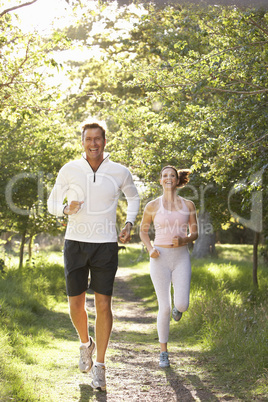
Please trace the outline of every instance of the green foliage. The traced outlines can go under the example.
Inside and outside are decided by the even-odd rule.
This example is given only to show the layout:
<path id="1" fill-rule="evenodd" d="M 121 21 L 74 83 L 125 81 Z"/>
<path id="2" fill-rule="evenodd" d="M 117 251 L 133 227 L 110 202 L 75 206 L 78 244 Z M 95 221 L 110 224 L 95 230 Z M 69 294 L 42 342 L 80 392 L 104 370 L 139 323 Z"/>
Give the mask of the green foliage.
<path id="1" fill-rule="evenodd" d="M 120 11 L 115 22 L 102 17 L 102 13 L 98 13 L 98 21 L 104 25 L 103 36 L 99 34 L 93 39 L 106 53 L 103 59 L 98 61 L 99 71 L 90 68 L 90 64 L 81 67 L 80 72 L 82 93 L 90 93 L 90 89 L 95 88 L 95 96 L 88 98 L 88 104 L 97 112 L 110 119 L 114 134 L 114 141 L 110 146 L 117 156 L 119 147 L 119 158 L 128 161 L 130 155 L 137 173 L 144 179 L 153 181 L 155 176 L 154 165 L 155 147 L 161 155 L 157 154 L 158 165 L 166 163 L 168 158 L 181 166 L 187 164 L 202 174 L 204 182 L 212 179 L 223 184 L 234 172 L 237 179 L 241 175 L 236 166 L 246 168 L 258 151 L 264 152 L 263 157 L 258 154 L 258 164 L 253 164 L 256 171 L 263 163 L 265 155 L 265 142 L 267 118 L 266 98 L 267 82 L 264 78 L 267 54 L 264 50 L 266 45 L 267 23 L 265 14 L 256 10 L 244 11 L 230 7 L 178 7 L 174 5 L 160 9 L 152 5 L 126 37 L 115 29 L 116 24 L 127 20 L 127 15 Z M 105 38 L 107 34 L 116 31 L 118 35 L 108 48 Z M 107 74 L 109 68 L 105 93 L 102 76 Z M 157 137 L 163 134 L 166 147 Z M 123 85 L 125 93 L 118 91 L 118 85 Z M 140 160 L 136 161 L 136 153 L 141 154 Z M 127 149 L 124 156 L 120 149 Z M 89 26 L 88 37 L 91 38 Z M 135 89 L 135 96 L 131 91 Z"/>
<path id="2" fill-rule="evenodd" d="M 19 271 L 11 267 L 5 268 L 5 272 L 0 279 L 0 311 L 1 327 L 0 332 L 1 336 L 0 369 L 1 376 L 0 389 L 0 400 L 7 400 L 11 397 L 23 401 L 34 401 L 38 400 L 34 389 L 28 379 L 24 366 L 29 368 L 33 365 L 37 363 L 36 356 L 31 352 L 31 348 L 35 342 L 42 345 L 46 338 L 48 342 L 50 334 L 46 328 L 45 322 L 49 311 L 51 307 L 51 295 L 53 295 L 53 304 L 65 298 L 65 285 L 63 269 L 62 265 L 55 263 L 50 263 L 42 256 L 35 264 L 26 266 L 23 271 Z"/>
<path id="3" fill-rule="evenodd" d="M 191 196 L 201 213 L 204 208 L 210 212 L 215 230 L 230 220 L 230 210 L 227 203 L 230 190 L 242 180 L 246 182 L 244 190 L 232 196 L 231 209 L 247 219 L 250 215 L 252 194 L 257 191 L 264 193 L 265 189 L 264 183 L 259 183 L 251 179 L 255 173 L 262 177 L 267 167 L 267 121 L 267 81 L 267 13 L 263 10 L 221 6 L 178 5 L 174 3 L 162 7 L 152 4 L 145 4 L 139 8 L 140 15 L 126 6 L 118 9 L 116 15 L 106 12 L 111 5 L 99 9 L 79 21 L 79 27 L 83 32 L 83 42 L 100 48 L 104 57 L 79 65 L 72 75 L 80 83 L 73 112 L 83 117 L 89 109 L 92 114 L 106 120 L 110 129 L 108 147 L 114 159 L 129 166 L 151 191 L 151 197 L 157 193 L 156 183 L 162 166 L 171 163 L 180 168 L 192 168 L 191 185 L 195 188 Z M 267 214 L 263 214 L 264 233 L 267 238 Z M 134 25 L 127 30 L 117 28 L 130 21 Z M 94 33 L 97 21 L 102 25 L 102 31 Z M 201 192 L 206 188 L 205 203 Z"/>
<path id="4" fill-rule="evenodd" d="M 0 86 L 0 109 L 1 117 L 7 121 L 14 122 L 18 119 L 30 117 L 34 114 L 39 113 L 43 110 L 49 111 L 51 107 L 51 101 L 58 100 L 59 94 L 56 87 L 49 86 L 45 83 L 45 79 L 53 76 L 53 68 L 60 69 L 61 65 L 56 62 L 51 53 L 57 45 L 60 48 L 66 48 L 69 44 L 66 36 L 58 33 L 52 34 L 50 38 L 43 38 L 35 32 L 25 34 L 19 27 L 19 21 L 15 14 L 10 15 L 8 13 L 0 17 L 0 44 L 2 64 L 1 62 L 0 72 L 3 79 Z"/>
<path id="5" fill-rule="evenodd" d="M 1 226 L 22 233 L 27 228 L 26 235 L 32 236 L 41 231 L 54 230 L 57 226 L 56 219 L 47 216 L 45 203 L 40 202 L 37 183 L 41 176 L 45 187 L 50 184 L 61 165 L 77 154 L 73 133 L 77 131 L 74 123 L 94 115 L 107 121 L 109 130 L 108 147 L 113 159 L 130 167 L 147 187 L 146 197 L 150 198 L 159 192 L 157 185 L 159 172 L 162 166 L 171 163 L 181 168 L 191 168 L 193 172 L 188 193 L 202 213 L 204 208 L 210 212 L 215 230 L 230 220 L 230 211 L 227 204 L 229 190 L 242 179 L 246 179 L 246 190 L 232 197 L 232 210 L 248 218 L 251 211 L 251 196 L 254 191 L 265 192 L 265 184 L 251 180 L 253 174 L 263 175 L 267 166 L 267 32 L 267 13 L 263 10 L 219 6 L 179 5 L 175 3 L 161 7 L 154 4 L 120 5 L 107 1 L 96 4 L 80 1 L 75 3 L 79 15 L 78 22 L 62 32 L 53 32 L 50 38 L 42 38 L 37 33 L 25 34 L 21 32 L 15 19 L 7 13 L 1 17 L 0 48 L 3 62 L 0 67 L 0 72 L 4 78 L 0 86 L 1 137 L 1 177 L 0 184 Z M 47 80 L 61 65 L 56 62 L 55 52 L 70 47 L 74 48 L 83 45 L 89 58 L 86 62 L 70 61 L 71 88 L 64 100 L 58 88 L 48 84 Z M 4 193 L 10 181 L 19 171 L 30 175 L 13 187 L 15 204 L 30 214 L 21 217 L 7 206 Z M 267 214 L 264 210 L 263 218 L 264 234 L 267 239 Z M 96 49 L 96 57 L 91 56 Z M 27 184 L 28 192 L 23 191 Z"/>
<path id="6" fill-rule="evenodd" d="M 16 342 L 16 331 L 20 328 L 20 334 L 29 334 L 29 327 L 34 331 L 40 317 L 44 314 L 49 304 L 49 296 L 52 294 L 60 299 L 65 293 L 65 287 L 63 269 L 61 265 L 47 263 L 42 257 L 36 264 L 26 265 L 24 271 L 17 271 L 17 269 L 8 269 L 0 281 L 1 293 L 1 322 L 8 328 L 9 338 L 11 342 Z"/>
<path id="7" fill-rule="evenodd" d="M 46 200 L 48 187 L 53 182 L 58 171 L 62 165 L 73 156 L 76 149 L 70 128 L 64 122 L 59 126 L 59 121 L 63 118 L 62 114 L 55 112 L 53 116 L 43 113 L 39 116 L 33 116 L 30 121 L 21 120 L 16 122 L 13 130 L 11 126 L 4 128 L 10 132 L 2 144 L 3 148 L 2 150 L 1 159 L 3 166 L 0 184 L 2 190 L 0 199 L 2 207 L 1 215 L 7 229 L 22 232 L 20 226 L 28 226 L 28 232 L 34 234 L 45 231 L 53 221 L 54 218 L 49 217 L 46 211 Z M 65 144 L 63 151 L 62 144 Z M 57 121 L 53 120 L 58 117 Z"/>
<path id="8" fill-rule="evenodd" d="M 43 232 L 55 232 L 60 226 L 56 218 L 51 216 L 47 212 L 46 201 L 49 189 L 53 183 L 60 167 L 70 159 L 77 155 L 77 141 L 75 130 L 71 124 L 66 122 L 64 109 L 61 103 L 59 88 L 55 85 L 50 85 L 48 79 L 52 77 L 55 70 L 61 68 L 52 55 L 55 50 L 66 49 L 69 45 L 66 36 L 58 32 L 52 33 L 50 38 L 43 38 L 38 34 L 34 32 L 26 34 L 20 30 L 16 15 L 5 13 L 0 19 L 1 32 L 0 37 L 1 63 L 0 72 L 3 79 L 0 86 L 0 136 L 1 140 L 0 151 L 1 155 L 0 202 L 1 207 L 0 218 L 0 232 L 8 231 L 12 234 L 21 233 L 23 241 L 28 237 L 32 238 L 37 234 Z"/>

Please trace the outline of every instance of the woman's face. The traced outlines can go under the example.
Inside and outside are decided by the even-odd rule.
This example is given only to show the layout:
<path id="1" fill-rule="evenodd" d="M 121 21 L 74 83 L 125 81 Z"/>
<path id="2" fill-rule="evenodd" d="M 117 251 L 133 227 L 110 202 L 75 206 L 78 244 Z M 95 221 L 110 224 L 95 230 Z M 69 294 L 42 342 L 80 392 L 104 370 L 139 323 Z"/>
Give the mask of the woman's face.
<path id="1" fill-rule="evenodd" d="M 160 183 L 164 189 L 168 189 L 169 188 L 171 189 L 176 188 L 179 183 L 179 179 L 174 169 L 172 168 L 167 168 L 162 171 L 160 182 Z"/>

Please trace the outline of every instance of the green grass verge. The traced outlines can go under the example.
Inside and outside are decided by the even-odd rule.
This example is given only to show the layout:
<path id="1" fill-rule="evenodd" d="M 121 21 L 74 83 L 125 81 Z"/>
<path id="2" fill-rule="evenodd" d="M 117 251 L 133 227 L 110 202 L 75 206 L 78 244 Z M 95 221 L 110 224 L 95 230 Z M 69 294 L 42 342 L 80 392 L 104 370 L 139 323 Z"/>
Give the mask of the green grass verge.
<path id="1" fill-rule="evenodd" d="M 19 401 L 35 401 L 44 400 L 39 398 L 41 373 L 39 363 L 41 367 L 40 355 L 42 351 L 48 359 L 49 354 L 48 349 L 52 346 L 54 337 L 64 338 L 70 329 L 68 313 L 56 313 L 55 309 L 58 303 L 66 299 L 63 269 L 62 262 L 54 263 L 56 256 L 50 261 L 42 256 L 31 266 L 26 266 L 19 270 L 9 263 L 9 267 L 1 274 L 0 283 L 0 317 L 1 321 L 0 334 L 0 401 L 14 400 Z M 60 318 L 61 328 L 54 327 L 55 321 Z M 46 394 L 47 382 L 44 381 L 44 395 Z M 41 370 L 44 375 L 46 369 L 44 363 Z M 65 328 L 62 320 L 61 315 L 65 315 Z"/>

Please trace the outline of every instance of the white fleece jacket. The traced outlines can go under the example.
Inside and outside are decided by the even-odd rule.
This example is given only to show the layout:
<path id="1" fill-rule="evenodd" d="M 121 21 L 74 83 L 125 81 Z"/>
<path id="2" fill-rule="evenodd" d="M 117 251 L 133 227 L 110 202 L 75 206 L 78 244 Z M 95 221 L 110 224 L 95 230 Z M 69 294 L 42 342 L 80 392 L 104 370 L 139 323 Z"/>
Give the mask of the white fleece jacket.
<path id="1" fill-rule="evenodd" d="M 109 155 L 105 155 L 105 158 L 95 173 L 83 154 L 81 159 L 69 162 L 63 166 L 60 170 L 54 186 L 48 200 L 48 211 L 52 214 L 58 216 L 63 216 L 64 202 L 67 198 L 68 204 L 72 201 L 84 201 L 80 210 L 75 214 L 68 216 L 68 221 L 65 238 L 71 240 L 96 243 L 113 242 L 117 242 L 116 219 L 116 209 L 121 190 L 125 195 L 128 203 L 126 220 L 134 224 L 139 208 L 139 196 L 130 172 L 127 168 L 117 163 L 110 161 Z"/>

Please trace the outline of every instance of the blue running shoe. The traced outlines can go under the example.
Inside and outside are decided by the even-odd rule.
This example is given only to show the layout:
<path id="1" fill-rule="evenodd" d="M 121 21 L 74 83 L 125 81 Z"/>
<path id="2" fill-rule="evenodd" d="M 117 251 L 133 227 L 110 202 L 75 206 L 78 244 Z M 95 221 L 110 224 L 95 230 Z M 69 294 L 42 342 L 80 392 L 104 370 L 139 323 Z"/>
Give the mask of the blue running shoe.
<path id="1" fill-rule="evenodd" d="M 172 316 L 175 321 L 179 321 L 181 318 L 182 317 L 182 313 L 177 310 L 175 306 L 172 311 Z"/>
<path id="2" fill-rule="evenodd" d="M 162 352 L 161 351 L 160 356 L 159 366 L 163 368 L 171 366 L 170 365 L 168 356 L 168 352 Z"/>

